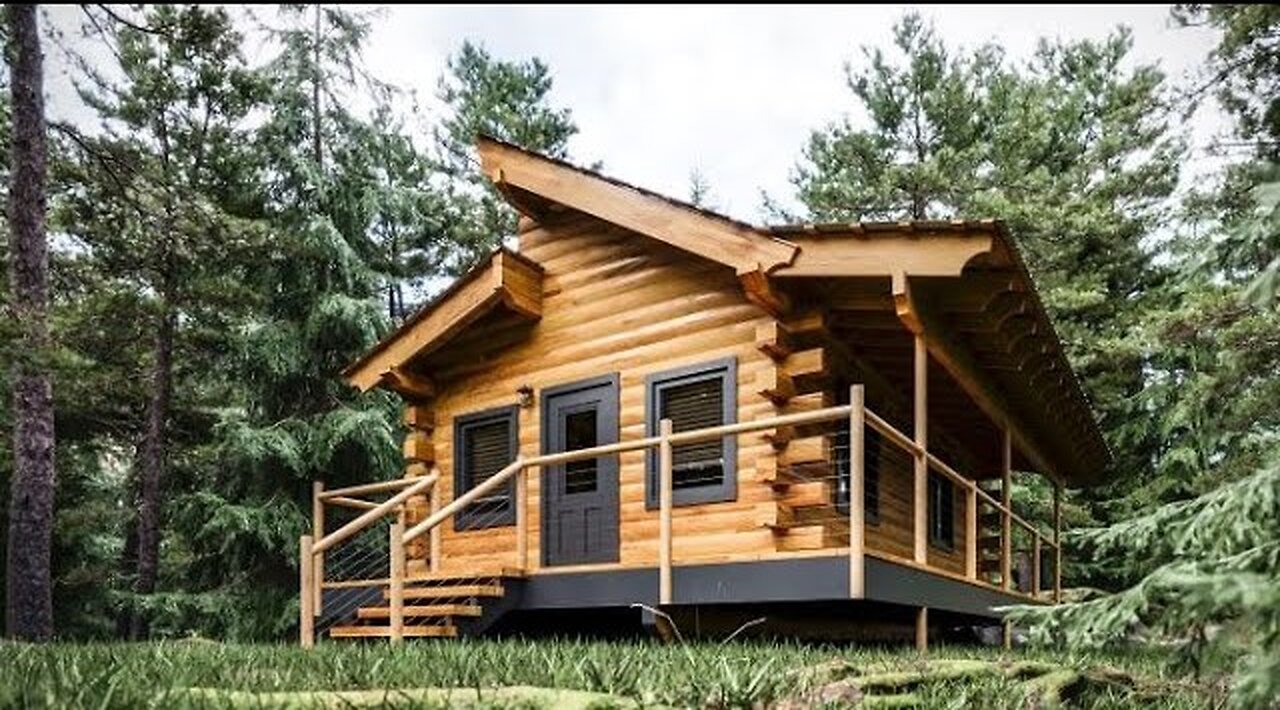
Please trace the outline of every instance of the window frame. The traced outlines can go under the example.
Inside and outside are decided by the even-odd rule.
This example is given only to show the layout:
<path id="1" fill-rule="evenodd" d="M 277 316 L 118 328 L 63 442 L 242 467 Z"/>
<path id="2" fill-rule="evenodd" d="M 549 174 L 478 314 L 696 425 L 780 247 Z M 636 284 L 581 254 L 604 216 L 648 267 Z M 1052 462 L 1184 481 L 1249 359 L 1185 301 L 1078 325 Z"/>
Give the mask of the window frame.
<path id="1" fill-rule="evenodd" d="M 474 412 L 454 417 L 453 422 L 453 500 L 457 499 L 475 486 L 469 482 L 469 472 L 464 472 L 465 450 L 465 434 L 471 428 L 503 420 L 508 424 L 509 445 L 513 462 L 519 455 L 519 405 L 512 404 Z M 516 512 L 514 503 L 515 480 L 511 479 L 506 486 L 507 505 L 504 511 L 483 513 L 473 504 L 458 511 L 454 519 L 454 531 L 475 530 L 515 525 Z"/>
<path id="2" fill-rule="evenodd" d="M 956 536 L 955 532 L 956 520 L 956 495 L 958 488 L 949 478 L 935 471 L 929 471 L 926 485 L 927 499 L 927 530 L 928 543 L 931 547 L 953 553 L 956 549 Z M 943 501 L 946 496 L 950 496 L 950 515 L 946 527 L 947 533 L 944 538 L 937 534 L 937 528 L 942 527 L 940 518 L 943 512 Z M 940 494 L 935 496 L 930 485 L 935 480 L 939 482 Z"/>
<path id="3" fill-rule="evenodd" d="M 659 435 L 660 396 L 668 388 L 711 379 L 719 379 L 722 389 L 722 425 L 737 423 L 737 357 L 731 356 L 649 374 L 645 378 L 646 428 L 650 437 Z M 686 506 L 735 501 L 737 497 L 737 436 L 729 435 L 722 439 L 723 464 L 723 479 L 720 483 L 678 488 L 672 487 L 672 506 Z M 645 497 L 647 510 L 659 508 L 658 455 L 657 449 L 650 449 L 647 456 Z"/>

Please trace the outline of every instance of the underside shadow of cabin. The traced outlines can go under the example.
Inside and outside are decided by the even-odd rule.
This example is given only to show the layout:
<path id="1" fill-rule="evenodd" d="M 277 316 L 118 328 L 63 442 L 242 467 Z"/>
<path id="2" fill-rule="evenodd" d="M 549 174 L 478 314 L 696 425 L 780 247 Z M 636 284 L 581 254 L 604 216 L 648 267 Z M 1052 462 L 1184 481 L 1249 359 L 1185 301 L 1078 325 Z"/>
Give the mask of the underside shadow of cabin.
<path id="1" fill-rule="evenodd" d="M 314 533 L 301 540 L 302 638 L 453 636 L 512 630 L 573 630 L 574 623 L 645 623 L 668 613 L 687 634 L 765 616 L 764 632 L 879 638 L 912 629 L 919 644 L 948 623 L 997 621 L 1001 604 L 1055 602 L 1060 598 L 1060 489 L 1099 483 L 1110 457 L 1024 265 L 1000 222 L 978 221 L 752 226 L 484 137 L 478 145 L 485 172 L 521 215 L 517 250 L 498 250 L 343 372 L 358 389 L 386 388 L 405 400 L 404 478 L 342 489 L 314 488 Z M 1034 518 L 1011 496 L 1013 471 L 1039 473 L 1053 490 L 1051 509 Z"/>

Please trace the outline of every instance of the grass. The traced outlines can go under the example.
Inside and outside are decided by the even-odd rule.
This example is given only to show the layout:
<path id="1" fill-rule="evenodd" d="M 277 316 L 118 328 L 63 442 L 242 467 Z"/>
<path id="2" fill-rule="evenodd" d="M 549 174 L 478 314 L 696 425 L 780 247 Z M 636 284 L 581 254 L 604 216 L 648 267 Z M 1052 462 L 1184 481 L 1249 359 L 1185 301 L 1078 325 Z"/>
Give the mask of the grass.
<path id="1" fill-rule="evenodd" d="M 689 707 L 760 707 L 795 701 L 815 680 L 802 669 L 827 666 L 837 659 L 871 672 L 900 671 L 919 666 L 918 656 L 904 649 L 874 650 L 827 646 L 755 643 L 666 645 L 646 642 L 464 640 L 437 642 L 411 642 L 395 648 L 382 644 L 326 643 L 309 652 L 290 645 L 239 645 L 200 641 L 179 641 L 136 644 L 54 644 L 40 646 L 0 643 L 0 707 L 45 708 L 123 708 L 228 705 L 170 692 L 193 687 L 259 692 L 522 685 L 604 692 L 644 704 Z M 1073 706 L 1095 708 L 1209 708 L 1206 690 L 1170 675 L 1164 657 L 1150 652 L 1107 655 L 1018 651 L 1008 658 L 1042 661 L 1080 670 L 1105 666 L 1126 672 L 1139 679 L 1138 688 L 1099 690 L 1074 699 Z M 1005 677 L 928 682 L 914 692 L 920 707 L 942 708 L 1027 706 L 1025 686 Z M 1000 650 L 967 648 L 935 648 L 930 659 L 1001 659 Z"/>

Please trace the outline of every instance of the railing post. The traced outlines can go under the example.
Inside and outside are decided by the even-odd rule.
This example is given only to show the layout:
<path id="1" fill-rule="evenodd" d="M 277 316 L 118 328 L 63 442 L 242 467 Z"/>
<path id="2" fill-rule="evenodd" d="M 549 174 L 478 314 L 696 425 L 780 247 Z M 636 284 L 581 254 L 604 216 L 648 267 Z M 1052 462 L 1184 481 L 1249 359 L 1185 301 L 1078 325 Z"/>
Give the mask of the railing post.
<path id="1" fill-rule="evenodd" d="M 1040 595 L 1041 581 L 1041 554 L 1042 550 L 1041 537 L 1038 530 L 1033 532 L 1034 542 L 1033 554 L 1032 583 L 1032 595 L 1038 599 Z"/>
<path id="2" fill-rule="evenodd" d="M 516 506 L 516 552 L 517 560 L 516 567 L 523 572 L 528 570 L 528 477 L 529 468 L 521 468 L 515 475 L 516 484 L 515 488 Z"/>
<path id="3" fill-rule="evenodd" d="M 1053 537 L 1054 551 L 1054 559 L 1053 600 L 1055 604 L 1061 604 L 1061 568 L 1062 560 L 1061 537 L 1061 485 L 1054 481 L 1053 494 L 1053 517 L 1054 533 Z"/>
<path id="4" fill-rule="evenodd" d="M 1002 588 L 1009 591 L 1012 587 L 1011 559 L 1012 551 L 1012 525 L 1011 512 L 1012 478 L 1011 474 L 1012 462 L 1012 443 L 1010 431 L 1005 427 L 1003 433 L 1002 474 L 1001 494 L 1002 498 L 1001 541 L 1001 564 L 1000 568 Z"/>
<path id="5" fill-rule="evenodd" d="M 850 387 L 849 445 L 848 519 L 849 525 L 849 594 L 851 599 L 862 599 L 865 595 L 865 505 L 864 501 L 865 487 L 865 393 L 863 385 L 857 384 Z"/>
<path id="6" fill-rule="evenodd" d="M 966 525 L 965 529 L 966 551 L 966 576 L 972 580 L 977 580 L 978 564 L 978 504 L 977 481 L 970 481 L 966 491 Z"/>
<path id="7" fill-rule="evenodd" d="M 312 552 L 313 538 L 309 535 L 303 535 L 300 539 L 300 561 L 299 565 L 300 585 L 300 643 L 303 648 L 312 648 L 314 644 L 315 600 L 315 592 L 313 588 L 315 582 L 313 564 L 314 557 Z"/>
<path id="8" fill-rule="evenodd" d="M 920 564 L 927 564 L 927 520 L 928 510 L 927 499 L 928 463 L 926 455 L 927 449 L 927 401 L 927 366 L 928 356 L 925 340 L 923 334 L 917 334 L 914 339 L 914 437 L 917 448 L 915 453 L 914 470 L 913 520 L 914 526 L 914 561 Z"/>
<path id="9" fill-rule="evenodd" d="M 322 497 L 325 487 L 323 481 L 313 481 L 313 540 L 318 540 L 323 538 L 325 534 L 325 505 Z M 321 614 L 323 609 L 323 583 L 325 576 L 325 554 L 322 552 L 314 556 L 313 562 L 314 592 L 314 612 L 317 616 Z"/>
<path id="10" fill-rule="evenodd" d="M 672 602 L 672 537 L 673 457 L 670 439 L 672 432 L 672 423 L 670 419 L 662 419 L 660 423 L 659 464 L 659 506 L 660 510 L 659 583 L 659 603 L 665 605 Z"/>
<path id="11" fill-rule="evenodd" d="M 438 572 L 441 565 L 441 559 L 442 543 L 440 526 L 438 525 L 429 531 L 429 568 L 431 572 Z M 435 515 L 440 509 L 442 497 L 441 488 L 442 477 L 438 477 L 430 492 L 430 498 L 429 515 Z"/>
<path id="12" fill-rule="evenodd" d="M 394 644 L 403 641 L 404 623 L 404 606 L 405 554 L 403 513 L 389 528 L 389 570 L 390 642 Z"/>

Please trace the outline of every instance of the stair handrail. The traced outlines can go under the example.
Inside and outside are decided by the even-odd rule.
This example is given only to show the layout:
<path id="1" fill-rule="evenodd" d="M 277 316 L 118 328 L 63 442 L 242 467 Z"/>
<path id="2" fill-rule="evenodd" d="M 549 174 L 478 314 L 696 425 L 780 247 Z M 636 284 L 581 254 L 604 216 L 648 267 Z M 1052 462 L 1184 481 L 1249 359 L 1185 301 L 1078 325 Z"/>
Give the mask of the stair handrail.
<path id="1" fill-rule="evenodd" d="M 433 473 L 415 481 L 390 498 L 312 544 L 312 554 L 316 555 L 325 551 L 360 531 L 405 503 L 409 498 L 427 491 L 439 480 L 439 473 Z"/>

